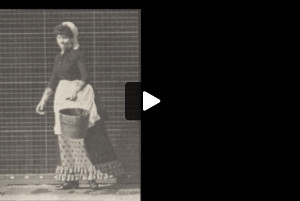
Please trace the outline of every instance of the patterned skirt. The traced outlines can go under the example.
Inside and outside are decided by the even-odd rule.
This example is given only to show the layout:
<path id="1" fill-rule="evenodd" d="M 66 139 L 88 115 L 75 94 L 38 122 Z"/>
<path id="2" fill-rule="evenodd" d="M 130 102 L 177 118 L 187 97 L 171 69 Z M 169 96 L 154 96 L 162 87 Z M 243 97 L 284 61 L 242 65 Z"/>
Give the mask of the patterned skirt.
<path id="1" fill-rule="evenodd" d="M 60 154 L 60 163 L 56 169 L 56 179 L 60 181 L 69 181 L 92 180 L 101 180 L 113 178 L 123 174 L 124 170 L 121 163 L 117 159 L 116 154 L 106 134 L 103 121 L 99 120 L 94 126 L 88 129 L 88 133 L 86 138 L 82 139 L 71 139 L 63 135 L 58 135 L 59 148 Z"/>

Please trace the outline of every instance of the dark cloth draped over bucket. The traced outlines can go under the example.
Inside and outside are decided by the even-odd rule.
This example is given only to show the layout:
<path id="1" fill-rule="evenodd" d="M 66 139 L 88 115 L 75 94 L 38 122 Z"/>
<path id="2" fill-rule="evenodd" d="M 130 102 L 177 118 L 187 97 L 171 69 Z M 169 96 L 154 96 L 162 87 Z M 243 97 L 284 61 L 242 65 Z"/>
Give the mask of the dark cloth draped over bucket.
<path id="1" fill-rule="evenodd" d="M 107 112 L 106 111 L 100 98 L 100 95 L 94 89 L 95 97 L 95 103 L 97 107 L 98 114 L 100 115 L 101 119 L 96 122 L 95 125 L 87 130 L 87 135 L 85 139 L 84 138 L 84 143 L 87 151 L 90 157 L 91 162 L 95 164 L 103 163 L 115 160 L 117 159 L 117 157 L 116 153 L 108 136 L 108 134 L 105 126 L 105 122 L 108 118 Z"/>

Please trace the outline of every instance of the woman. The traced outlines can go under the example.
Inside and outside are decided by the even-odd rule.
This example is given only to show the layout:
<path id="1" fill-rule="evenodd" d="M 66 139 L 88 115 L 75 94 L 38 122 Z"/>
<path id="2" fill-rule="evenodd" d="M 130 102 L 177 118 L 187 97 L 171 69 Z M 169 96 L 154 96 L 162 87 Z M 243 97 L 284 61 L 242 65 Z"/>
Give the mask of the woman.
<path id="1" fill-rule="evenodd" d="M 55 57 L 53 73 L 41 99 L 36 108 L 36 112 L 41 115 L 45 114 L 44 108 L 50 96 L 55 92 L 54 103 L 54 109 L 55 119 L 54 132 L 58 137 L 61 163 L 56 167 L 56 179 L 65 182 L 59 187 L 62 189 L 78 188 L 80 180 L 88 180 L 90 187 L 95 190 L 98 186 L 96 180 L 106 179 L 123 175 L 123 169 L 105 132 L 103 119 L 98 102 L 98 98 L 94 93 L 93 87 L 89 82 L 89 74 L 84 59 L 84 55 L 80 50 L 77 38 L 78 34 L 78 28 L 71 22 L 64 22 L 54 28 L 57 42 L 61 50 Z M 90 111 L 89 126 L 87 132 L 87 136 L 83 139 L 72 139 L 63 135 L 60 128 L 59 111 L 66 108 L 81 108 Z"/>

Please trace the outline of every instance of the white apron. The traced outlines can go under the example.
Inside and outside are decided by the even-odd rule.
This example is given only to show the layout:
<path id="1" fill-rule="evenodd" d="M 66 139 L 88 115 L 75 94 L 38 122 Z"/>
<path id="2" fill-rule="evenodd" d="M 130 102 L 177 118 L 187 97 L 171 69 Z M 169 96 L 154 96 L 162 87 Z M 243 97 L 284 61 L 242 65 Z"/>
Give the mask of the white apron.
<path id="1" fill-rule="evenodd" d="M 61 132 L 59 113 L 59 110 L 69 108 L 78 108 L 87 110 L 90 112 L 89 123 L 88 127 L 91 128 L 90 127 L 94 126 L 95 122 L 99 120 L 100 118 L 99 114 L 97 112 L 97 108 L 94 100 L 95 98 L 94 91 L 91 85 L 89 84 L 86 85 L 85 88 L 78 92 L 76 101 L 66 100 L 66 98 L 70 96 L 74 91 L 76 89 L 76 85 L 82 81 L 76 80 L 72 81 L 66 80 L 61 80 L 58 85 L 55 93 L 54 102 L 55 123 L 54 128 L 54 133 L 60 136 Z"/>

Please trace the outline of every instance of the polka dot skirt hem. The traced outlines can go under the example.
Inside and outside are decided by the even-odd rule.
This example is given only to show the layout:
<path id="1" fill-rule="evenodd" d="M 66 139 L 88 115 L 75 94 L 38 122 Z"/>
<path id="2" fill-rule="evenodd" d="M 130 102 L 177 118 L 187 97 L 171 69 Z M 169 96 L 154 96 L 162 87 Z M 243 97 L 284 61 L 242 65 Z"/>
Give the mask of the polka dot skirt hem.
<path id="1" fill-rule="evenodd" d="M 89 158 L 85 148 L 83 139 L 70 139 L 59 134 L 58 138 L 60 151 L 61 165 L 58 165 L 56 169 L 56 179 L 60 181 L 65 181 L 88 180 L 101 180 L 113 178 L 120 175 L 124 173 L 123 171 L 122 164 L 117 160 L 100 164 L 92 164 Z"/>

